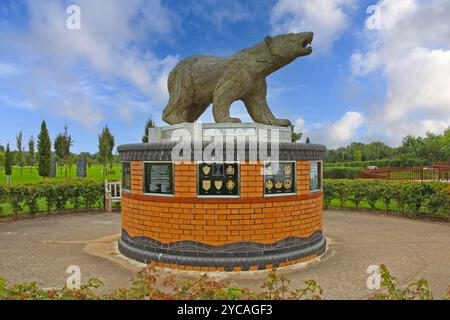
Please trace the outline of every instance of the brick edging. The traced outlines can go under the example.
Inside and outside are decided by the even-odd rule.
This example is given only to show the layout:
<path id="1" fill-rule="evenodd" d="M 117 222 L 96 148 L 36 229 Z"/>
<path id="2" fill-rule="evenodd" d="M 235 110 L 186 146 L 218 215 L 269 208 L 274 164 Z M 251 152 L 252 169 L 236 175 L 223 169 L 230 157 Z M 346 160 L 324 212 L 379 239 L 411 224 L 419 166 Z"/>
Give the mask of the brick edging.
<path id="1" fill-rule="evenodd" d="M 214 203 L 212 204 L 229 203 L 237 204 L 244 203 L 256 203 L 279 202 L 294 201 L 303 200 L 314 199 L 318 198 L 322 196 L 322 192 L 318 192 L 307 194 L 302 194 L 290 196 L 257 197 L 233 198 L 208 198 L 186 197 L 162 197 L 154 196 L 138 195 L 124 192 L 122 195 L 123 198 L 135 200 L 146 201 L 168 202 L 173 203 Z"/>
<path id="2" fill-rule="evenodd" d="M 231 243 L 220 246 L 214 246 L 194 241 L 181 241 L 170 243 L 163 243 L 147 237 L 130 237 L 126 231 L 122 229 L 122 235 L 119 241 L 119 251 L 127 257 L 148 264 L 154 263 L 161 265 L 167 265 L 171 267 L 183 266 L 187 269 L 203 268 L 220 271 L 234 271 L 237 267 L 242 271 L 269 269 L 290 264 L 295 261 L 301 261 L 305 258 L 318 256 L 324 253 L 326 249 L 326 240 L 321 231 L 316 232 L 307 238 L 289 237 L 271 244 L 264 244 L 253 242 L 241 242 Z"/>

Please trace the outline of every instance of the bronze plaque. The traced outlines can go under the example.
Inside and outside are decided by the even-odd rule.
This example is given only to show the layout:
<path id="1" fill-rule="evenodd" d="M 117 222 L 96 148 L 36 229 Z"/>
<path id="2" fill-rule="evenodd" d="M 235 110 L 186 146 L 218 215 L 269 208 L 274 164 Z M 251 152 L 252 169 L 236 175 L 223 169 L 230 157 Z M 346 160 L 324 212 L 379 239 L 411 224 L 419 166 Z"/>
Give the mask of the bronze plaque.
<path id="1" fill-rule="evenodd" d="M 286 161 L 284 162 L 266 162 L 264 166 L 264 183 L 265 195 L 272 195 L 295 194 L 296 192 L 295 183 L 296 179 L 295 174 L 295 162 L 290 162 Z"/>
<path id="2" fill-rule="evenodd" d="M 202 197 L 235 197 L 239 196 L 239 167 L 238 163 L 200 163 L 198 166 L 198 195 Z"/>

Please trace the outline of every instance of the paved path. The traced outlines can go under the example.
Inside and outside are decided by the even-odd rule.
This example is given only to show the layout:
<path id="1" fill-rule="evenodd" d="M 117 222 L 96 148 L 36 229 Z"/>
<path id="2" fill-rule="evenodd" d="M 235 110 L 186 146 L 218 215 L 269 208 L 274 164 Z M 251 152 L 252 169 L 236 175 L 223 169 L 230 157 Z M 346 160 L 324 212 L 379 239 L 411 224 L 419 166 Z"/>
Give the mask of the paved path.
<path id="1" fill-rule="evenodd" d="M 385 263 L 400 281 L 405 283 L 420 277 L 428 278 L 436 298 L 442 297 L 447 291 L 450 284 L 450 225 L 446 223 L 435 223 L 372 215 L 366 213 L 327 211 L 325 215 L 325 232 L 329 245 L 328 251 L 320 260 L 301 266 L 292 266 L 279 271 L 287 273 L 293 287 L 300 287 L 304 279 L 316 279 L 325 291 L 324 298 L 353 299 L 365 299 L 370 292 L 366 287 L 366 270 L 369 265 Z M 130 262 L 117 254 L 115 242 L 120 232 L 120 215 L 116 213 L 109 215 L 101 213 L 82 213 L 58 216 L 50 216 L 4 224 L 0 223 L 0 276 L 12 282 L 19 282 L 36 280 L 46 287 L 63 286 L 67 275 L 65 271 L 69 265 L 80 265 L 83 280 L 93 277 L 101 278 L 108 287 L 128 287 L 135 272 L 141 268 L 140 264 Z M 266 272 L 254 272 L 250 273 L 219 273 L 218 278 L 228 278 L 245 287 L 258 288 L 267 274 Z M 180 271 L 171 271 L 164 270 L 165 274 L 179 275 Z"/>

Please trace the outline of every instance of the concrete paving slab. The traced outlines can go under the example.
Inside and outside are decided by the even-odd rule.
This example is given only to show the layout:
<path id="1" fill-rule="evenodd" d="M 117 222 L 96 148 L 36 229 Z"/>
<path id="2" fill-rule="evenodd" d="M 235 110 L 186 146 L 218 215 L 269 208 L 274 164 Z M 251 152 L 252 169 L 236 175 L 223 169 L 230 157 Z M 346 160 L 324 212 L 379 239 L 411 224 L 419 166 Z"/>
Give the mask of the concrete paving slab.
<path id="1" fill-rule="evenodd" d="M 300 287 L 305 279 L 315 279 L 324 288 L 324 299 L 365 299 L 374 292 L 367 289 L 366 284 L 368 275 L 366 271 L 369 265 L 385 264 L 403 284 L 421 277 L 427 278 L 436 298 L 444 297 L 450 284 L 450 224 L 410 220 L 404 218 L 375 215 L 358 212 L 332 211 L 325 211 L 325 232 L 328 242 L 328 251 L 316 261 L 280 269 L 279 273 L 287 273 L 291 287 Z M 37 281 L 45 287 L 62 287 L 67 279 L 66 268 L 71 265 L 77 265 L 81 268 L 82 282 L 93 277 L 103 280 L 106 288 L 128 287 L 136 273 L 143 265 L 124 258 L 117 251 L 117 240 L 121 231 L 120 214 L 114 213 L 109 215 L 98 212 L 63 215 L 53 215 L 9 223 L 0 223 L 0 276 L 11 282 Z M 267 275 L 267 271 L 239 273 L 211 273 L 211 276 L 229 280 L 236 285 L 258 289 Z M 161 269 L 162 274 L 184 277 L 198 274 Z"/>

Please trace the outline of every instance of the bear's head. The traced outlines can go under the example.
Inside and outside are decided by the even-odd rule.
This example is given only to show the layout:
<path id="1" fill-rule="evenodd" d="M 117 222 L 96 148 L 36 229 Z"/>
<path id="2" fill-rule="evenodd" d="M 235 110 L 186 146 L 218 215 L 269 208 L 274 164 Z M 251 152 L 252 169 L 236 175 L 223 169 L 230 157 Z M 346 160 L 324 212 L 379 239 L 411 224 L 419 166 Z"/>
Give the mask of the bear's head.
<path id="1" fill-rule="evenodd" d="M 310 45 L 312 42 L 314 36 L 313 32 L 305 32 L 301 33 L 292 33 L 280 35 L 273 37 L 267 36 L 265 39 L 265 44 L 273 58 L 278 62 L 282 64 L 289 61 L 289 62 L 298 57 L 308 55 L 312 53 L 312 49 Z"/>

